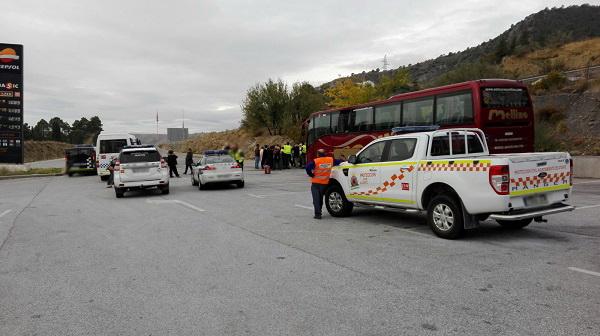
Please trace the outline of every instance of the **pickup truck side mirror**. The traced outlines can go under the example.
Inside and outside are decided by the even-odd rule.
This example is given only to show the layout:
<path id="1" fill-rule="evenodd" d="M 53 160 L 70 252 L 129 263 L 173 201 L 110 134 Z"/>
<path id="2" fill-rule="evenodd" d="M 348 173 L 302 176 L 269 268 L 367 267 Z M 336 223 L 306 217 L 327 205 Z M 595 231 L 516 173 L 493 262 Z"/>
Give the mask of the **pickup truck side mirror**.
<path id="1" fill-rule="evenodd" d="M 347 162 L 351 164 L 355 164 L 357 163 L 357 159 L 356 155 L 352 155 L 348 158 Z"/>

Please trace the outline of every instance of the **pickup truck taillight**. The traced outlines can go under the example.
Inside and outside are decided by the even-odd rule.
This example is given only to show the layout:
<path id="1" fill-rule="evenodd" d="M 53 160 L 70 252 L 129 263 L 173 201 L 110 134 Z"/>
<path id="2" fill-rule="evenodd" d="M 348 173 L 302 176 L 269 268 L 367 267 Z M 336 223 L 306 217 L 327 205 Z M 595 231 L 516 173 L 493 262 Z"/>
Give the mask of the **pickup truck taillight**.
<path id="1" fill-rule="evenodd" d="M 573 159 L 571 158 L 569 159 L 570 165 L 570 175 L 569 177 L 570 185 L 573 186 L 573 172 L 574 168 L 573 163 Z"/>
<path id="2" fill-rule="evenodd" d="M 234 169 L 238 169 L 243 168 L 238 164 L 240 163 L 234 163 L 236 164 L 231 164 L 233 165 L 229 168 Z"/>
<path id="3" fill-rule="evenodd" d="M 209 165 L 208 165 L 204 167 L 199 170 L 205 171 L 203 170 L 216 170 L 216 167 Z"/>
<path id="4" fill-rule="evenodd" d="M 509 180 L 510 182 L 509 165 L 492 165 L 489 170 L 489 182 L 491 186 L 497 194 L 502 195 L 509 195 Z"/>

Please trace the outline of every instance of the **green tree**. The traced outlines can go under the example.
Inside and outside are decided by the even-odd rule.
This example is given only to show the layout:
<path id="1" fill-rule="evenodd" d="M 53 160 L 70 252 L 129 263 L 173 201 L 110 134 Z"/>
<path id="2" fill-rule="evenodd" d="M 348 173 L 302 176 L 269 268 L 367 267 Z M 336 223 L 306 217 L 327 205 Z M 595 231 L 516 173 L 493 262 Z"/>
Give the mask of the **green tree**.
<path id="1" fill-rule="evenodd" d="M 307 82 L 293 84 L 291 92 L 289 94 L 289 102 L 286 115 L 284 117 L 284 133 L 291 138 L 298 141 L 302 136 L 301 131 L 302 122 L 312 113 L 323 109 L 326 107 L 325 98 L 319 91 Z"/>
<path id="2" fill-rule="evenodd" d="M 334 85 L 325 90 L 325 96 L 330 99 L 329 105 L 336 107 L 342 107 L 365 103 L 376 99 L 377 97 L 375 86 L 367 82 L 361 83 L 354 83 L 351 79 L 347 78 L 335 82 Z"/>
<path id="3" fill-rule="evenodd" d="M 410 91 L 411 89 L 411 79 L 409 71 L 404 68 L 402 68 L 395 71 L 392 76 L 384 75 L 381 78 L 380 82 L 375 86 L 378 99 L 384 99 L 388 98 L 393 95 Z"/>
<path id="4" fill-rule="evenodd" d="M 69 134 L 71 128 L 68 123 L 64 122 L 60 117 L 54 117 L 49 121 L 49 125 L 51 130 L 51 139 L 54 141 L 65 141 Z"/>
<path id="5" fill-rule="evenodd" d="M 259 83 L 248 90 L 246 97 L 242 105 L 243 118 L 242 125 L 251 129 L 256 130 L 265 127 L 271 135 L 281 134 L 284 118 L 288 108 L 289 96 L 287 89 L 287 85 L 282 80 L 274 81 L 270 79 L 264 84 Z"/>
<path id="6" fill-rule="evenodd" d="M 42 119 L 33 127 L 32 134 L 33 141 L 34 140 L 41 141 L 49 139 L 51 131 L 50 126 L 46 120 Z"/>
<path id="7" fill-rule="evenodd" d="M 33 140 L 33 138 L 32 127 L 27 124 L 29 123 L 24 123 L 23 126 L 23 134 L 24 140 Z"/>
<path id="8" fill-rule="evenodd" d="M 506 76 L 498 66 L 482 62 L 476 62 L 474 63 L 468 63 L 461 65 L 454 69 L 440 76 L 433 82 L 433 86 L 438 86 L 485 78 L 502 78 Z"/>

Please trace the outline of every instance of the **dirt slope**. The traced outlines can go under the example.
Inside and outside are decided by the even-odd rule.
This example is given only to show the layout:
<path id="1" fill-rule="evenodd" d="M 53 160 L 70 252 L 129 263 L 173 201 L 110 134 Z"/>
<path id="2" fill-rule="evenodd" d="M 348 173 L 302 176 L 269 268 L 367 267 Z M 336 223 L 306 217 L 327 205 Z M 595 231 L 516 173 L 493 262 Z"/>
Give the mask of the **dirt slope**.
<path id="1" fill-rule="evenodd" d="M 54 159 L 63 158 L 65 149 L 73 147 L 73 145 L 67 143 L 51 141 L 25 141 L 24 156 L 25 154 L 25 162 L 48 160 Z"/>

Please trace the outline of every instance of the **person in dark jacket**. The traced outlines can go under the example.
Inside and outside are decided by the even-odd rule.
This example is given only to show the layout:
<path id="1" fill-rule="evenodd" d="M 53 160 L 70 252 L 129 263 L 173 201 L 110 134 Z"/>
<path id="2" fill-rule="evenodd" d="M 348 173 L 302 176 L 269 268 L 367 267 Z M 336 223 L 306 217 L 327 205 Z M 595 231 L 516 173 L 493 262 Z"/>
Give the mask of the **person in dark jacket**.
<path id="1" fill-rule="evenodd" d="M 185 168 L 184 174 L 187 174 L 188 168 L 190 169 L 190 174 L 193 174 L 192 163 L 193 165 L 193 153 L 191 148 L 189 148 L 186 155 L 185 162 L 186 167 Z"/>
<path id="2" fill-rule="evenodd" d="M 174 175 L 179 178 L 180 177 L 178 173 L 176 165 L 177 165 L 177 155 L 174 154 L 173 150 L 169 150 L 168 153 L 167 162 L 169 169 L 169 173 L 170 177 L 174 177 L 172 176 Z"/>
<path id="3" fill-rule="evenodd" d="M 115 157 L 112 157 L 107 168 L 108 169 L 110 173 L 109 177 L 107 181 L 107 188 L 112 188 L 114 183 L 114 172 L 116 164 L 116 160 Z"/>

